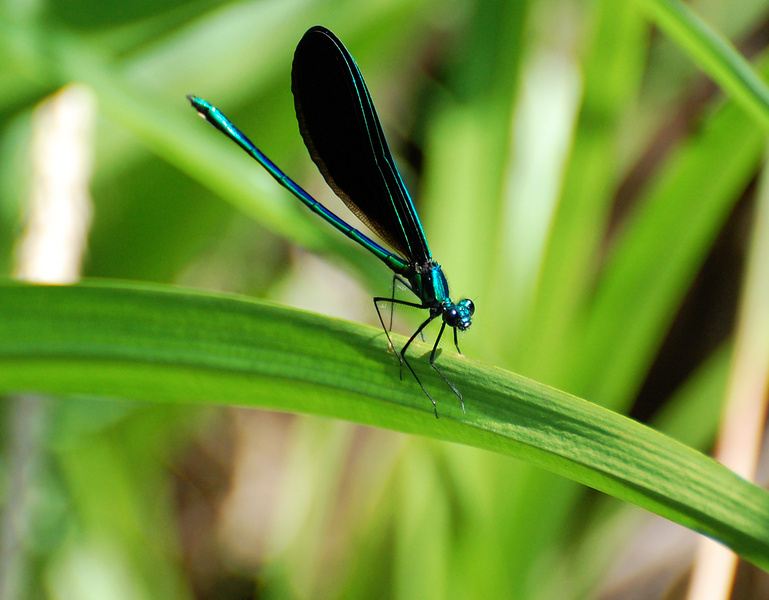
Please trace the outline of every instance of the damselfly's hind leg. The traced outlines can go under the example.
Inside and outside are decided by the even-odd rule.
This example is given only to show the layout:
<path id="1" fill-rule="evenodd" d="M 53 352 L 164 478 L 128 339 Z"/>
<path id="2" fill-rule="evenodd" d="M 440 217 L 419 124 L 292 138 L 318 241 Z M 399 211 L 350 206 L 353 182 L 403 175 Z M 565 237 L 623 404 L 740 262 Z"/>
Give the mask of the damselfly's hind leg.
<path id="1" fill-rule="evenodd" d="M 391 351 L 395 352 L 394 346 L 391 339 L 390 334 L 391 326 L 388 328 L 385 324 L 380 310 L 379 303 L 381 302 L 385 302 L 393 304 L 393 299 L 389 298 L 379 297 L 374 297 L 373 300 L 375 308 L 383 330 L 385 332 L 388 342 L 389 347 Z M 400 357 L 398 354 L 399 359 L 400 361 Z"/>
<path id="2" fill-rule="evenodd" d="M 390 349 L 398 356 L 399 362 L 399 375 L 402 380 L 403 357 L 395 349 L 390 334 L 391 329 L 386 326 L 380 309 L 379 302 L 391 304 L 391 321 L 390 325 L 392 325 L 392 307 L 396 304 L 422 309 L 426 307 L 422 304 L 400 300 L 394 298 L 378 297 L 374 297 L 373 300 L 380 323 L 387 337 Z M 426 324 L 426 323 L 417 331 L 420 333 Z M 432 317 L 426 322 L 428 323 L 435 317 Z M 404 281 L 397 277 L 394 280 Z M 393 294 L 395 284 L 393 282 Z M 411 340 L 406 345 L 410 344 Z"/>
<path id="3" fill-rule="evenodd" d="M 437 405 L 434 399 L 427 390 L 421 381 L 413 368 L 406 358 L 406 351 L 414 340 L 435 317 L 437 315 L 430 315 L 420 326 L 409 339 L 404 346 L 399 354 L 401 361 L 401 365 L 405 363 L 422 390 L 432 403 L 434 410 L 435 417 L 438 418 Z M 432 355 L 431 357 L 431 365 L 432 363 Z"/>

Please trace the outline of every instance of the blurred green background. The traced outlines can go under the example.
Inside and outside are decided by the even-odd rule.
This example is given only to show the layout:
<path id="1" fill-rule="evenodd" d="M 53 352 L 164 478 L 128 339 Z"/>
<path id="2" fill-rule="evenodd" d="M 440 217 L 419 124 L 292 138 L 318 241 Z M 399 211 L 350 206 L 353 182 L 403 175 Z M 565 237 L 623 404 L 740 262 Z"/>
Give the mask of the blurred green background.
<path id="1" fill-rule="evenodd" d="M 365 76 L 404 178 L 418 203 L 432 251 L 448 276 L 455 297 L 471 297 L 478 307 L 473 326 L 462 338 L 462 352 L 650 422 L 688 444 L 708 450 L 717 428 L 753 207 L 753 185 L 765 144 L 759 128 L 707 80 L 679 48 L 652 26 L 641 2 L 550 0 L 326 0 L 54 2 L 7 0 L 0 9 L 0 262 L 4 277 L 17 273 L 34 177 L 34 134 L 40 107 L 72 83 L 93 94 L 91 213 L 83 276 L 149 281 L 240 293 L 376 325 L 371 296 L 389 294 L 392 279 L 386 268 L 310 214 L 218 133 L 198 120 L 184 98 L 191 92 L 214 103 L 281 167 L 322 201 L 348 218 L 307 157 L 295 120 L 289 80 L 293 49 L 307 27 L 322 23 L 343 39 Z M 541 470 L 487 452 L 320 419 L 216 406 L 151 406 L 120 400 L 22 398 L 3 404 L 3 598 L 230 599 L 263 598 L 662 598 L 684 580 L 695 535 Z M 762 65 L 769 5 L 753 0 L 701 0 L 692 9 Z M 410 333 L 421 315 L 399 309 L 395 330 Z"/>

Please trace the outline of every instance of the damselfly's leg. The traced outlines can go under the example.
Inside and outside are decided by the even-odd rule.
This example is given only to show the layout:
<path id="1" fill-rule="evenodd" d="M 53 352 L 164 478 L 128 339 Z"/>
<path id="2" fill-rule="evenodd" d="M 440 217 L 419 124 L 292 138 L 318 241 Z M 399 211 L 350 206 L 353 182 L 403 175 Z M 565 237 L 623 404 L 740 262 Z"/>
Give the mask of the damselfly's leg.
<path id="1" fill-rule="evenodd" d="M 413 368 L 408 361 L 405 354 L 408 348 L 414 340 L 437 315 L 432 315 L 426 319 L 409 339 L 400 352 L 400 357 L 402 361 L 402 364 L 405 363 L 424 393 L 429 398 L 433 405 L 436 418 L 438 418 L 437 405 L 434 399 L 427 390 L 421 381 Z M 431 365 L 432 363 L 432 355 L 431 357 Z"/>
<path id="2" fill-rule="evenodd" d="M 374 297 L 373 300 L 378 317 L 380 321 L 381 326 L 387 337 L 389 347 L 394 353 L 395 351 L 394 347 L 389 333 L 391 328 L 388 328 L 384 323 L 381 312 L 379 306 L 379 302 L 389 302 L 392 307 L 393 299 L 389 298 L 378 297 Z"/>
<path id="3" fill-rule="evenodd" d="M 412 306 L 414 305 L 403 301 L 395 300 L 396 282 L 401 284 L 410 291 L 413 291 L 411 284 L 405 279 L 399 275 L 395 274 L 392 281 L 392 289 L 390 303 L 391 308 L 390 312 L 389 331 L 392 331 L 394 315 L 394 308 L 395 304 L 403 304 Z M 423 342 L 425 341 L 424 332 L 420 334 Z"/>
<path id="4" fill-rule="evenodd" d="M 457 328 L 454 328 L 454 343 L 458 353 L 460 356 L 464 356 L 461 351 L 458 344 L 458 337 Z"/>
<path id="5" fill-rule="evenodd" d="M 460 400 L 463 412 L 466 413 L 463 396 L 450 380 L 446 377 L 435 363 L 435 355 L 441 338 L 444 332 L 446 325 L 445 321 L 442 325 L 431 353 L 429 361 L 434 370 L 438 373 L 457 396 Z M 457 331 L 455 327 L 454 331 L 455 345 L 457 341 Z M 457 346 L 460 355 L 459 347 Z"/>
<path id="6" fill-rule="evenodd" d="M 407 280 L 396 274 L 393 277 L 392 285 L 392 289 L 390 303 L 391 307 L 389 328 L 392 332 L 393 319 L 394 315 L 394 306 L 396 303 L 395 294 L 396 286 L 396 282 L 398 282 L 405 286 L 407 290 L 412 290 L 411 286 Z"/>
<path id="7" fill-rule="evenodd" d="M 391 298 L 381 297 L 375 297 L 373 299 L 376 311 L 382 327 L 387 337 L 389 347 L 398 357 L 400 363 L 399 372 L 401 380 L 402 378 L 402 368 L 403 364 L 401 354 L 396 351 L 392 342 L 390 335 L 390 329 L 386 326 L 385 326 L 379 305 L 380 302 L 390 303 L 391 307 L 396 304 L 418 308 L 426 308 L 421 304 Z M 423 326 L 419 331 L 425 326 Z"/>
<path id="8" fill-rule="evenodd" d="M 430 400 L 433 405 L 436 418 L 438 419 L 437 404 L 422 382 L 405 355 L 407 351 L 418 335 L 424 339 L 423 330 L 439 315 L 435 314 L 427 318 L 412 335 L 397 355 L 399 360 L 399 375 L 402 380 L 402 368 L 404 363 L 424 393 Z M 463 412 L 465 412 L 465 408 L 463 396 L 455 386 L 444 374 L 435 363 L 435 356 L 437 352 L 438 346 L 447 325 L 443 322 L 429 357 L 429 362 L 432 367 L 446 383 L 460 400 Z M 392 305 L 397 304 L 423 309 L 428 308 L 420 304 L 391 298 L 375 297 L 374 302 L 380 323 L 387 337 L 390 348 L 394 351 L 394 347 L 379 306 L 379 302 L 388 302 Z M 455 328 L 454 333 L 454 341 L 460 354 L 458 344 L 457 333 Z"/>

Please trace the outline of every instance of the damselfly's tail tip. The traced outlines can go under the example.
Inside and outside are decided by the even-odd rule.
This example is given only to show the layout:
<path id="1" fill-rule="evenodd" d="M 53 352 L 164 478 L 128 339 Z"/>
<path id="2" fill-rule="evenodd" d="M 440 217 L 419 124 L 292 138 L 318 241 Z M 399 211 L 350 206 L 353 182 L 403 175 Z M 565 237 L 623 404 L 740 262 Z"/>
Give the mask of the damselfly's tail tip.
<path id="1" fill-rule="evenodd" d="M 190 103 L 190 104 L 197 112 L 200 117 L 214 125 L 214 122 L 209 119 L 212 107 L 204 100 L 192 94 L 188 94 L 186 97 Z M 218 128 L 221 128 L 216 125 Z"/>
<path id="2" fill-rule="evenodd" d="M 205 105 L 205 101 L 204 101 L 199 97 L 193 94 L 187 94 L 186 97 L 192 107 L 202 115 L 203 113 L 203 109 Z"/>
<path id="3" fill-rule="evenodd" d="M 199 105 L 200 99 L 196 96 L 192 94 L 188 94 L 187 93 L 186 98 L 192 107 L 200 114 L 200 109 Z"/>

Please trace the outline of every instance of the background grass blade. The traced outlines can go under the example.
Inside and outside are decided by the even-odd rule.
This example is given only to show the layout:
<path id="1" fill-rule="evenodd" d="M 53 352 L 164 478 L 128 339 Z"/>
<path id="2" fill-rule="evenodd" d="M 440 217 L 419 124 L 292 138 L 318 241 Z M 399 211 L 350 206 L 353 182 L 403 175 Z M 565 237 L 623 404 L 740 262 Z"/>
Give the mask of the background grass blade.
<path id="1" fill-rule="evenodd" d="M 746 59 L 738 52 L 730 42 L 700 19 L 684 4 L 677 0 L 644 0 L 644 5 L 656 24 L 685 50 L 694 61 L 746 110 L 765 132 L 769 130 L 769 88 Z"/>

